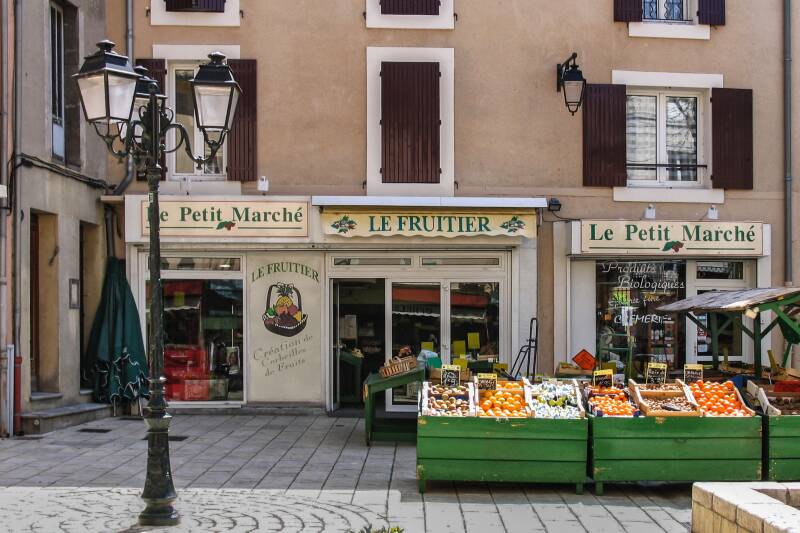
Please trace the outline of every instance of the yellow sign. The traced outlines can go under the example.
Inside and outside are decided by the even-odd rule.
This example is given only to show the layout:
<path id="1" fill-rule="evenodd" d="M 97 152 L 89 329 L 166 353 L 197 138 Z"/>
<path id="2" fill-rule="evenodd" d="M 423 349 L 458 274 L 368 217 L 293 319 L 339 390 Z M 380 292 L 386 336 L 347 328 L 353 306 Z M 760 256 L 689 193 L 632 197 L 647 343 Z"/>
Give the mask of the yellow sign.
<path id="1" fill-rule="evenodd" d="M 690 222 L 652 221 L 615 221 L 581 220 L 581 254 L 599 254 L 693 256 L 723 255 L 728 256 L 759 256 L 763 254 L 763 224 L 758 222 L 720 222 L 712 221 Z"/>
<path id="2" fill-rule="evenodd" d="M 323 230 L 327 234 L 345 237 L 400 236 L 445 237 L 484 236 L 501 236 L 534 238 L 536 234 L 536 217 L 534 213 L 466 211 L 437 211 L 428 212 L 361 212 L 326 211 L 322 213 Z"/>
<path id="3" fill-rule="evenodd" d="M 603 369 L 601 370 L 595 370 L 593 373 L 593 386 L 611 387 L 613 383 L 613 379 L 614 371 L 611 369 Z"/>
<path id="4" fill-rule="evenodd" d="M 257 201 L 222 201 L 163 200 L 159 202 L 160 218 L 160 231 L 162 236 L 183 237 L 226 237 L 245 238 L 272 237 L 308 237 L 308 204 L 303 202 Z M 150 201 L 142 200 L 141 207 L 142 235 L 147 235 L 149 231 L 148 210 Z"/>
<path id="5" fill-rule="evenodd" d="M 666 382 L 668 368 L 666 363 L 660 363 L 652 362 L 647 365 L 645 380 L 646 383 L 662 384 Z"/>
<path id="6" fill-rule="evenodd" d="M 467 335 L 467 345 L 470 350 L 480 350 L 480 333 L 476 332 L 469 332 Z"/>
<path id="7" fill-rule="evenodd" d="M 497 387 L 497 373 L 478 373 L 477 377 L 478 389 L 481 390 L 495 390 Z"/>
<path id="8" fill-rule="evenodd" d="M 684 383 L 688 384 L 703 379 L 703 375 L 704 367 L 702 364 L 684 364 Z"/>

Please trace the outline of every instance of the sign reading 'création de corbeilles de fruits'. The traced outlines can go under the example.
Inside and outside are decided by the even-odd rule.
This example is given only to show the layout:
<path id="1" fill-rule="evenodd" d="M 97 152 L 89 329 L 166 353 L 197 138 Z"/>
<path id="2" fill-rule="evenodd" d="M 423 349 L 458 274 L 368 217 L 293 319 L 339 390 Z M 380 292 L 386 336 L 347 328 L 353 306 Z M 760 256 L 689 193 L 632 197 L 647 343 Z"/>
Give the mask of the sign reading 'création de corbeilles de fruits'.
<path id="1" fill-rule="evenodd" d="M 737 256 L 758 256 L 763 254 L 763 224 L 758 222 L 728 222 L 632 221 L 615 221 L 581 220 L 581 254 L 672 255 L 714 255 Z"/>
<path id="2" fill-rule="evenodd" d="M 160 232 L 163 236 L 246 237 L 304 237 L 308 235 L 308 204 L 304 202 L 258 201 L 224 201 L 162 200 L 159 205 Z M 144 200 L 141 205 L 142 235 L 149 233 L 148 215 L 149 201 Z"/>

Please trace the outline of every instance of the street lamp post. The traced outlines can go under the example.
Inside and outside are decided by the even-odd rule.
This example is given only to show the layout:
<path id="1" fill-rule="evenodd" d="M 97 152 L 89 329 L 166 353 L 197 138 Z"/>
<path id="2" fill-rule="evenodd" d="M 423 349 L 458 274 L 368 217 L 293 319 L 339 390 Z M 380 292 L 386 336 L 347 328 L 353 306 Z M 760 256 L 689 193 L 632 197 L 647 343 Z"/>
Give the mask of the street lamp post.
<path id="1" fill-rule="evenodd" d="M 98 43 L 98 51 L 86 58 L 76 77 L 85 118 L 105 142 L 110 153 L 119 159 L 132 158 L 137 169 L 145 173 L 149 189 L 149 232 L 150 308 L 149 341 L 150 397 L 143 413 L 147 427 L 148 455 L 145 485 L 141 496 L 147 505 L 138 518 L 142 526 L 167 526 L 179 523 L 180 518 L 172 503 L 177 497 L 173 482 L 170 463 L 168 434 L 171 417 L 167 412 L 167 403 L 164 396 L 163 355 L 163 298 L 161 281 L 160 224 L 158 193 L 162 170 L 160 159 L 166 151 L 163 141 L 169 131 L 175 130 L 177 140 L 174 152 L 183 146 L 186 153 L 199 168 L 214 159 L 230 129 L 241 91 L 225 61 L 225 56 L 216 52 L 209 55 L 210 62 L 200 66 L 197 75 L 191 81 L 196 122 L 210 153 L 205 157 L 195 157 L 189 142 L 189 134 L 181 124 L 174 122 L 174 113 L 167 106 L 156 81 L 146 77 L 144 70 L 134 70 L 127 57 L 113 51 L 114 43 L 106 40 Z"/>

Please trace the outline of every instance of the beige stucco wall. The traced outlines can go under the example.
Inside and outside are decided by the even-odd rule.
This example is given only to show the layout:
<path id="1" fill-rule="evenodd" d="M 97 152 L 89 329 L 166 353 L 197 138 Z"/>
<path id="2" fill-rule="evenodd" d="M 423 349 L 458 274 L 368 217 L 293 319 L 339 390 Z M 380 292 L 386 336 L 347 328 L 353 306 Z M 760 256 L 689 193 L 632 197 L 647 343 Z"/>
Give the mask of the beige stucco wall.
<path id="1" fill-rule="evenodd" d="M 21 388 L 22 412 L 37 410 L 89 401 L 91 397 L 80 394 L 80 311 L 69 308 L 69 280 L 80 278 L 79 256 L 80 222 L 103 226 L 103 210 L 99 200 L 104 191 L 48 169 L 25 165 L 16 170 L 17 203 L 15 207 L 18 223 L 20 269 L 16 273 L 14 281 L 19 285 L 19 352 L 23 357 Z M 19 18 L 22 43 L 19 60 L 22 68 L 19 116 L 21 135 L 21 152 L 50 164 L 65 166 L 52 156 L 49 38 L 49 2 L 23 2 Z M 40 292 L 40 303 L 45 325 L 42 350 L 49 350 L 48 360 L 52 362 L 48 374 L 52 379 L 40 390 L 61 393 L 61 398 L 30 402 L 30 212 L 38 212 L 53 223 L 42 225 L 41 260 L 47 264 Z M 85 176 L 102 180 L 107 178 L 106 147 L 90 127 L 83 124 L 78 138 L 67 136 L 66 143 L 80 143 L 81 165 L 68 168 Z M 79 10 L 79 53 L 82 58 L 95 50 L 95 43 L 104 38 L 105 0 L 78 0 L 70 2 Z M 87 300 L 87 321 L 91 323 L 97 304 L 105 259 L 105 244 L 96 242 L 96 236 L 87 258 L 87 290 L 92 291 Z M 75 83 L 67 77 L 64 84 Z"/>
<path id="2" fill-rule="evenodd" d="M 611 189 L 582 187 L 582 115 L 570 116 L 554 86 L 554 66 L 575 50 L 586 79 L 596 83 L 610 83 L 612 70 L 652 71 L 723 74 L 725 87 L 754 89 L 754 191 L 728 191 L 720 208 L 720 220 L 760 220 L 772 224 L 772 280 L 775 285 L 783 284 L 783 228 L 782 1 L 759 0 L 757 10 L 751 0 L 728 0 L 727 26 L 711 29 L 711 40 L 630 38 L 626 24 L 613 22 L 613 0 L 564 0 L 546 3 L 527 0 L 456 0 L 457 21 L 453 30 L 398 30 L 366 29 L 364 18 L 365 0 L 339 0 L 323 3 L 313 0 L 241 0 L 242 17 L 240 28 L 150 26 L 147 13 L 148 0 L 134 0 L 135 56 L 152 57 L 152 44 L 238 44 L 243 58 L 258 59 L 258 174 L 270 177 L 270 194 L 363 194 L 366 166 L 366 47 L 376 46 L 452 47 L 455 51 L 455 173 L 459 195 L 557 196 L 563 203 L 562 217 L 640 219 L 646 203 L 613 203 Z M 539 315 L 543 318 L 540 353 L 552 354 L 552 289 L 553 280 L 549 223 L 553 216 L 546 215 L 539 245 Z M 657 204 L 658 219 L 698 220 L 705 214 L 708 204 Z M 124 43 L 124 1 L 109 7 L 108 32 L 117 43 Z M 795 246 L 795 271 L 799 272 L 800 254 Z M 130 190 L 143 192 L 143 183 L 135 183 Z M 255 184 L 245 184 L 242 192 L 253 192 Z M 800 176 L 800 156 L 793 171 Z M 800 109 L 795 109 L 796 122 L 800 125 Z"/>

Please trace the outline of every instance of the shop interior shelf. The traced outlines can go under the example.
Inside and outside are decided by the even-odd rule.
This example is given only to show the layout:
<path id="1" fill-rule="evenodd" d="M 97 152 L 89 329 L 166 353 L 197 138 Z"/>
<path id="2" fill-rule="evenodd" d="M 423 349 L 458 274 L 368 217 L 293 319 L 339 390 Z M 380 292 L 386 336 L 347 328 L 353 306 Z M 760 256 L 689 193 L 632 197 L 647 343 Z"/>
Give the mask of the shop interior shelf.
<path id="1" fill-rule="evenodd" d="M 800 481 L 800 415 L 781 415 L 779 416 L 764 416 L 765 429 L 766 463 L 767 478 L 772 481 Z"/>
<path id="2" fill-rule="evenodd" d="M 417 424 L 417 475 L 420 493 L 425 491 L 426 480 L 496 482 L 564 483 L 575 483 L 577 492 L 581 493 L 586 480 L 586 464 L 588 452 L 588 422 L 585 418 L 573 420 L 528 419 L 498 419 L 492 418 L 419 416 Z"/>
<path id="3" fill-rule="evenodd" d="M 597 494 L 602 494 L 604 482 L 664 481 L 670 482 L 721 481 L 745 481 L 760 480 L 762 475 L 762 436 L 761 417 L 640 417 L 634 418 L 590 417 L 590 436 L 592 452 L 590 475 L 594 480 Z"/>

